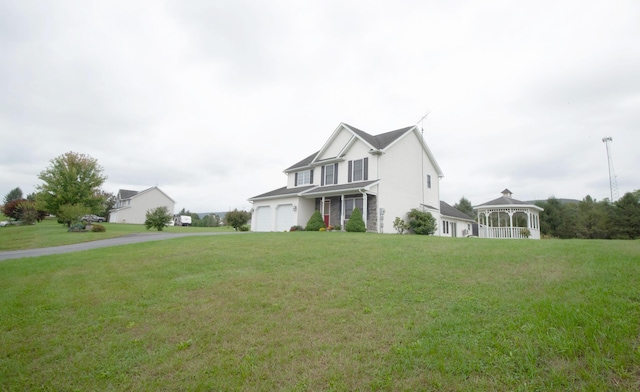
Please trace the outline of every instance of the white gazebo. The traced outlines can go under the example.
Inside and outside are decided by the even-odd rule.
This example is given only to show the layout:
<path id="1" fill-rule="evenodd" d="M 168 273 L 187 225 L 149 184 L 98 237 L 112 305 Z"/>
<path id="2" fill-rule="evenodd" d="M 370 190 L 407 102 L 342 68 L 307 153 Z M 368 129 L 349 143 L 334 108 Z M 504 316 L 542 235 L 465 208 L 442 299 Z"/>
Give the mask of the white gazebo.
<path id="1" fill-rule="evenodd" d="M 544 209 L 531 203 L 520 201 L 512 198 L 512 192 L 506 189 L 502 192 L 503 196 L 494 200 L 472 207 L 477 211 L 478 231 L 479 238 L 488 238 L 519 239 L 529 238 L 534 239 L 540 239 L 540 224 L 539 213 Z"/>

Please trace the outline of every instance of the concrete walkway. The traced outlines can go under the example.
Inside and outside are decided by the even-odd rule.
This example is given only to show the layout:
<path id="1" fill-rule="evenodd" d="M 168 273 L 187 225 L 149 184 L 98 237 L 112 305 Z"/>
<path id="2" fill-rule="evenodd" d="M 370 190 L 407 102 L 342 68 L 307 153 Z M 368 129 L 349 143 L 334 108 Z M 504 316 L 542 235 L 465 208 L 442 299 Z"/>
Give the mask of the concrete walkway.
<path id="1" fill-rule="evenodd" d="M 133 234 L 115 238 L 52 247 L 0 252 L 0 261 L 22 258 L 68 253 L 99 248 L 145 242 L 164 240 L 168 239 L 195 236 L 229 235 L 230 234 L 246 234 L 246 232 L 211 232 L 207 233 L 155 233 Z"/>

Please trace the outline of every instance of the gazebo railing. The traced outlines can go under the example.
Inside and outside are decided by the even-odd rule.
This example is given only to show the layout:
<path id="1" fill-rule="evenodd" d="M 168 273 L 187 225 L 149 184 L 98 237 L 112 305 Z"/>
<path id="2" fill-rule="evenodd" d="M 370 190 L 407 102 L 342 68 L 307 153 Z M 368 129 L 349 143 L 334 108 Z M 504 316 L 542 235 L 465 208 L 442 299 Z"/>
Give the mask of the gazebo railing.
<path id="1" fill-rule="evenodd" d="M 539 230 L 522 227 L 490 227 L 483 225 L 479 225 L 479 237 L 482 238 L 519 239 L 524 239 L 528 238 L 535 239 L 540 239 L 540 235 Z M 523 232 L 524 230 L 528 230 L 530 235 L 528 236 L 524 235 Z"/>

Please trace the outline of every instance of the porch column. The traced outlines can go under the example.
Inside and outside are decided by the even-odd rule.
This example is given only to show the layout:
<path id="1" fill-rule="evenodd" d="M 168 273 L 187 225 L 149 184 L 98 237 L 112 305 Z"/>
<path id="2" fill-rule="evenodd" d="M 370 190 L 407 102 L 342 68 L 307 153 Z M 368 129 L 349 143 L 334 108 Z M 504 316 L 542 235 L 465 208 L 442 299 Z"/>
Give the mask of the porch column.
<path id="1" fill-rule="evenodd" d="M 510 237 L 512 238 L 516 238 L 514 229 L 513 224 L 513 210 L 508 210 L 509 219 Z"/>
<path id="2" fill-rule="evenodd" d="M 324 210 L 325 199 L 325 196 L 323 196 L 321 197 L 320 210 L 321 214 L 324 220 L 325 211 Z"/>
<path id="3" fill-rule="evenodd" d="M 366 191 L 364 194 L 363 192 L 363 209 L 362 213 L 363 215 L 363 219 L 365 223 L 365 229 L 368 230 L 368 204 L 367 206 L 368 199 Z"/>
<path id="4" fill-rule="evenodd" d="M 345 211 L 344 194 L 342 194 L 341 197 L 340 219 L 341 231 L 343 231 L 345 230 L 344 225 Z"/>

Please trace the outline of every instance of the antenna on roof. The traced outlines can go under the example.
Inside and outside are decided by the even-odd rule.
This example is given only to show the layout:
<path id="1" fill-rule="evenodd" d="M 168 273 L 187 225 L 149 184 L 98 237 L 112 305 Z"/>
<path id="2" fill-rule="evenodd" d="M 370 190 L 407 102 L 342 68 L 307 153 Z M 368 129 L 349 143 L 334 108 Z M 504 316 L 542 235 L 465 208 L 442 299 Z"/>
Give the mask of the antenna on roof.
<path id="1" fill-rule="evenodd" d="M 427 111 L 421 118 L 421 119 L 416 122 L 416 124 L 420 123 L 421 125 L 421 130 L 422 134 L 424 133 L 424 129 L 423 124 L 424 120 L 430 113 L 430 111 L 428 109 Z"/>

